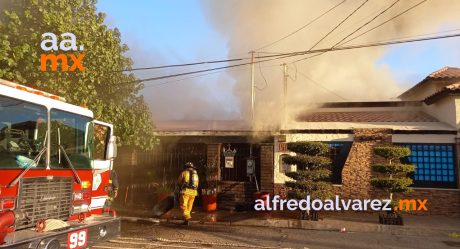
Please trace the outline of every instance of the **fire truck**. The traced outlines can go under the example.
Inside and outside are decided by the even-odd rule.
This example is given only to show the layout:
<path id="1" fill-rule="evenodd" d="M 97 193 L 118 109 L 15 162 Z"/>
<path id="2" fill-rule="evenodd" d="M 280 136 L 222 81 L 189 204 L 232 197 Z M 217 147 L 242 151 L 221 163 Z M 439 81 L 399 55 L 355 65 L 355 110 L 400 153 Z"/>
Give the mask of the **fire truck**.
<path id="1" fill-rule="evenodd" d="M 66 103 L 64 98 L 42 91 L 0 79 L 0 249 L 5 248 L 52 249 L 63 248 L 74 249 L 87 248 L 95 244 L 118 236 L 120 232 L 120 219 L 116 217 L 116 212 L 107 205 L 111 192 L 110 175 L 116 155 L 116 140 L 112 125 L 93 119 L 93 113 L 87 108 Z"/>

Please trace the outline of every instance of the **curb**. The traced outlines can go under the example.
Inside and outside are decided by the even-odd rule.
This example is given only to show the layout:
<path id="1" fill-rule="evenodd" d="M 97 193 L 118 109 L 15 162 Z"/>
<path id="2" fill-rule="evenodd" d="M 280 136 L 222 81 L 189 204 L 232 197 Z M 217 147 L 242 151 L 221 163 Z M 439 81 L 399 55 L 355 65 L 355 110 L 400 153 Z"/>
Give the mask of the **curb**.
<path id="1" fill-rule="evenodd" d="M 267 227 L 312 230 L 341 232 L 377 233 L 385 233 L 395 235 L 424 236 L 446 236 L 451 233 L 458 232 L 458 230 L 437 228 L 407 226 L 387 225 L 350 221 L 331 220 L 321 221 L 290 220 L 276 219 L 258 220 L 252 219 L 230 222 L 191 221 L 192 224 L 212 225 L 229 226 Z M 159 219 L 159 223 L 170 223 L 175 220 Z"/>
<path id="2" fill-rule="evenodd" d="M 445 236 L 450 233 L 457 231 L 453 229 L 441 229 L 420 227 L 406 226 L 387 225 L 367 223 L 363 222 L 343 221 L 337 220 L 315 221 L 291 220 L 270 219 L 266 220 L 256 220 L 258 221 L 249 220 L 230 223 L 230 225 L 257 226 L 285 228 L 330 231 L 335 231 L 339 232 L 344 230 L 348 232 L 377 233 L 384 233 L 402 235 L 429 236 L 438 235 Z"/>

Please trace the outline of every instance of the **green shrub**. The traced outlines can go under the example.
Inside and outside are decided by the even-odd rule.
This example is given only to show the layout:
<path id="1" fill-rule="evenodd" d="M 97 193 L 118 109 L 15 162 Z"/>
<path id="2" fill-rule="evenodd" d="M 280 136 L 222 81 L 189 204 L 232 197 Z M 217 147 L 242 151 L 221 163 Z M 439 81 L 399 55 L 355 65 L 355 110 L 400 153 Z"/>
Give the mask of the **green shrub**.
<path id="1" fill-rule="evenodd" d="M 292 172 L 286 173 L 286 175 L 292 178 L 302 180 L 304 181 L 311 180 L 319 179 L 324 180 L 329 180 L 330 177 L 332 173 L 329 169 L 319 169 L 315 170 L 303 170 L 296 172 Z"/>
<path id="2" fill-rule="evenodd" d="M 411 152 L 409 148 L 400 146 L 380 146 L 374 148 L 374 152 L 375 154 L 387 159 L 391 161 L 392 160 L 397 159 L 408 156 L 412 153 Z"/>
<path id="3" fill-rule="evenodd" d="M 298 154 L 300 155 L 292 156 L 287 156 L 283 158 L 283 162 L 287 164 L 290 164 L 297 165 L 298 168 L 304 169 L 308 168 L 309 169 L 314 169 L 328 166 L 331 164 L 331 160 L 328 158 L 321 156 L 313 156 Z"/>
<path id="4" fill-rule="evenodd" d="M 406 174 L 415 171 L 415 166 L 411 164 L 408 164 L 396 163 L 394 164 L 378 164 L 372 165 L 372 170 L 376 172 L 388 174 Z"/>
<path id="5" fill-rule="evenodd" d="M 313 199 L 324 199 L 332 197 L 332 186 L 330 182 L 331 171 L 329 169 L 331 162 L 329 158 L 322 156 L 329 151 L 329 145 L 319 142 L 296 142 L 292 143 L 288 143 L 288 149 L 296 153 L 296 156 L 287 156 L 282 159 L 287 164 L 292 164 L 297 165 L 297 171 L 287 173 L 285 174 L 296 181 L 287 182 L 286 185 L 288 188 L 288 198 L 303 199 L 308 195 Z"/>
<path id="6" fill-rule="evenodd" d="M 400 163 L 400 158 L 405 157 L 410 155 L 411 153 L 410 149 L 406 147 L 396 146 L 382 146 L 374 148 L 374 153 L 388 160 L 388 164 L 376 164 L 372 165 L 372 170 L 383 175 L 375 178 L 371 179 L 371 185 L 376 188 L 381 189 L 389 193 L 389 196 L 392 201 L 393 197 L 393 193 L 402 193 L 407 192 L 411 190 L 409 187 L 413 182 L 411 178 L 407 178 L 407 174 L 415 171 L 416 166 L 409 164 L 404 164 Z M 398 162 L 394 163 L 393 160 L 398 160 Z"/>
<path id="7" fill-rule="evenodd" d="M 330 148 L 327 144 L 320 142 L 313 142 L 307 141 L 309 142 L 302 141 L 304 142 L 291 142 L 287 144 L 287 146 L 288 150 L 297 153 L 312 156 L 323 155 L 329 152 Z"/>
<path id="8" fill-rule="evenodd" d="M 372 179 L 371 180 L 371 185 L 377 188 L 394 193 L 402 193 L 410 191 L 409 185 L 413 184 L 413 180 L 409 178 L 374 178 Z"/>

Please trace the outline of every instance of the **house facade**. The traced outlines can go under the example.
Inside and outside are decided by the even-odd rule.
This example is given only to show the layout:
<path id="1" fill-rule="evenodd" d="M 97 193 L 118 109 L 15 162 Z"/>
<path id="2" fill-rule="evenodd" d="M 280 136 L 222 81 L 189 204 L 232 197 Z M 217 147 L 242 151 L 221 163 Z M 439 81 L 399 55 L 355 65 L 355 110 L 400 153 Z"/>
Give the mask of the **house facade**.
<path id="1" fill-rule="evenodd" d="M 250 202 L 253 193 L 257 190 L 285 196 L 287 190 L 284 183 L 290 180 L 284 173 L 295 170 L 295 165 L 285 165 L 282 161 L 283 156 L 288 155 L 286 143 L 297 141 L 319 141 L 327 143 L 332 147 L 331 153 L 334 190 L 343 198 L 382 198 L 382 193 L 374 189 L 369 183 L 372 176 L 371 165 L 378 160 L 372 153 L 372 148 L 378 145 L 395 144 L 409 147 L 413 153 L 404 160 L 417 166 L 416 171 L 410 176 L 414 179 L 413 191 L 403 195 L 408 198 L 427 199 L 428 211 L 421 214 L 460 215 L 460 156 L 460 68 L 445 67 L 429 75 L 423 80 L 399 96 L 399 101 L 369 102 L 339 102 L 318 104 L 316 108 L 311 109 L 300 115 L 293 121 L 274 131 L 253 132 L 246 127 L 233 124 L 220 125 L 215 122 L 207 123 L 205 127 L 196 128 L 185 122 L 182 127 L 167 124 L 155 132 L 164 143 L 190 143 L 201 144 L 206 147 L 206 162 L 218 166 L 217 176 L 221 184 L 219 188 L 219 201 L 222 207 L 230 208 Z M 224 164 L 223 148 L 236 149 L 234 165 L 231 169 Z M 256 160 L 256 178 L 250 178 L 246 175 L 248 157 Z"/>

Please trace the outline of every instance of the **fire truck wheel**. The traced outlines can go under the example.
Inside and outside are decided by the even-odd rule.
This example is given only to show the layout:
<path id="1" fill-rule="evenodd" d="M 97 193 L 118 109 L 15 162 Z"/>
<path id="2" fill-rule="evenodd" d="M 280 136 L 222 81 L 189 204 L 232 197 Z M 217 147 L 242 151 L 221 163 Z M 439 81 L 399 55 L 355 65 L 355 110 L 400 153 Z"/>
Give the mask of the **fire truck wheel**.
<path id="1" fill-rule="evenodd" d="M 46 239 L 41 241 L 37 248 L 38 249 L 60 249 L 61 247 L 60 243 L 59 242 L 56 238 L 52 238 L 50 239 Z"/>

